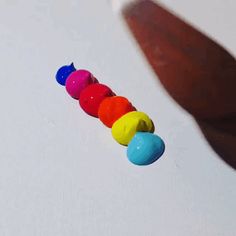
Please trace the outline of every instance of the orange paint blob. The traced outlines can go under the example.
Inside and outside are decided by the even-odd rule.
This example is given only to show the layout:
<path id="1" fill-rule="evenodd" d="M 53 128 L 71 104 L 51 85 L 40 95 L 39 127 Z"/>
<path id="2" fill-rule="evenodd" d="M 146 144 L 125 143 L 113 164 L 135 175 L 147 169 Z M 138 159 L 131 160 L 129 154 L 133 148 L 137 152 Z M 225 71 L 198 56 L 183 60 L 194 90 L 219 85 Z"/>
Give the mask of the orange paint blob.
<path id="1" fill-rule="evenodd" d="M 136 110 L 128 100 L 124 97 L 119 96 L 115 96 L 113 97 L 108 97 L 104 99 L 101 103 L 99 107 L 98 114 L 99 119 L 101 120 L 103 124 L 110 128 L 111 128 L 114 122 L 127 113 L 132 111 L 136 111 Z"/>

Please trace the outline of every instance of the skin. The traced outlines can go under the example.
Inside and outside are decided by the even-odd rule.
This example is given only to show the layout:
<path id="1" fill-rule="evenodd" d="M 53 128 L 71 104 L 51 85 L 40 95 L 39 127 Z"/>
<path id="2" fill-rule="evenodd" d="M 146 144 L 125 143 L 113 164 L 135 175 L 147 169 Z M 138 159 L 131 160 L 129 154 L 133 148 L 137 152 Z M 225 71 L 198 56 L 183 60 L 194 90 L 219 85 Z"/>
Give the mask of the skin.
<path id="1" fill-rule="evenodd" d="M 185 109 L 193 116 L 211 146 L 222 159 L 233 168 L 236 169 L 236 94 L 235 90 L 236 86 L 236 61 L 234 57 L 221 46 L 188 24 L 165 9 L 149 0 L 142 0 L 126 8 L 123 12 L 126 22 L 160 81 L 171 96 Z"/>

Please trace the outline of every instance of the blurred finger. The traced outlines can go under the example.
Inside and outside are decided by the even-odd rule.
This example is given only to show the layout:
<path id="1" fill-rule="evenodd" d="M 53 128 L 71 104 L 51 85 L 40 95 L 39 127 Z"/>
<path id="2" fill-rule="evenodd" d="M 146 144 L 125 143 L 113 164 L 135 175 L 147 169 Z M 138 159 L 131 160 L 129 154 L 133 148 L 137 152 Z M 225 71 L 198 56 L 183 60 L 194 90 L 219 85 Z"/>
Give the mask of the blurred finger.
<path id="1" fill-rule="evenodd" d="M 236 61 L 229 53 L 215 42 L 207 37 L 197 30 L 162 7 L 148 0 L 143 0 L 133 4 L 124 10 L 123 14 L 128 25 L 139 44 L 147 59 L 165 88 L 169 93 L 177 102 L 194 116 L 212 147 L 216 150 L 227 163 L 236 168 L 236 95 L 235 91 L 236 83 Z"/>

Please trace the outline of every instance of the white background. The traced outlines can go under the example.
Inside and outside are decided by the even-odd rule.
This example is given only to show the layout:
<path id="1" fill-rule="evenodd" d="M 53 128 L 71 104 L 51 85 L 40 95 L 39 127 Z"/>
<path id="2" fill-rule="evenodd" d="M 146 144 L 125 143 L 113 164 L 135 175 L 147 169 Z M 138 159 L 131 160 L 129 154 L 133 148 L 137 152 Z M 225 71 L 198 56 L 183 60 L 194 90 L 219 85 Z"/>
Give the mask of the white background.
<path id="1" fill-rule="evenodd" d="M 236 215 L 236 172 L 222 162 L 209 147 L 191 117 L 175 104 L 162 88 L 142 56 L 119 16 L 115 14 L 109 1 L 103 0 L 0 0 L 0 110 L 0 236 L 7 236 L 132 236 L 192 236 L 207 235 L 232 236 L 236 235 L 235 219 Z M 62 87 L 55 82 L 55 74 L 59 66 L 73 62 L 77 67 L 91 70 L 100 81 L 112 87 L 116 93 L 128 97 L 136 107 L 150 115 L 156 125 L 156 132 L 166 141 L 166 152 L 159 161 L 149 167 L 138 167 L 129 163 L 126 157 L 126 149 L 115 142 L 111 137 L 110 130 L 104 127 L 99 121 L 84 114 L 78 106 L 78 102 L 70 98 Z M 174 1 L 163 1 L 181 15 L 219 41 L 236 55 L 236 5 L 234 0 Z"/>

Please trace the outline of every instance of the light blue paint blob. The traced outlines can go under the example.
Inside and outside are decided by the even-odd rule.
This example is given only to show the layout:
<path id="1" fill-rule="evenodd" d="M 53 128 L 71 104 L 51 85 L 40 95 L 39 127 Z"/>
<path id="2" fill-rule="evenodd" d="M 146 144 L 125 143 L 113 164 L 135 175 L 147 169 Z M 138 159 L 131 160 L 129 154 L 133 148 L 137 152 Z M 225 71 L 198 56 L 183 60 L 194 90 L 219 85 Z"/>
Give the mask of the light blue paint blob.
<path id="1" fill-rule="evenodd" d="M 138 165 L 147 165 L 151 164 L 157 160 L 161 157 L 165 150 L 165 145 L 162 139 L 158 136 L 154 134 L 146 132 L 137 132 L 136 134 L 130 142 L 127 149 L 127 156 L 128 158 L 133 164 Z"/>
<path id="2" fill-rule="evenodd" d="M 72 64 L 63 66 L 57 71 L 56 78 L 57 82 L 62 85 L 65 86 L 66 81 L 68 77 L 72 72 L 76 71 L 76 67 L 75 69 L 73 62 Z"/>

